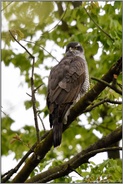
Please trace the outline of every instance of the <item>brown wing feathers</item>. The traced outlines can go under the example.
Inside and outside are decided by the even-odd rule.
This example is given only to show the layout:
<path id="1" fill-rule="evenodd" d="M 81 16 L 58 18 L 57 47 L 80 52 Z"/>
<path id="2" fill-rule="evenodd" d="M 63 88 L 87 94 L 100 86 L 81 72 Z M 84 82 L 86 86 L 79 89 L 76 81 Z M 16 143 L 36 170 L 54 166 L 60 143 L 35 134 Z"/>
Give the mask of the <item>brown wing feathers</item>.
<path id="1" fill-rule="evenodd" d="M 79 94 L 83 83 L 84 83 L 85 79 L 85 65 L 81 57 L 75 56 L 77 57 L 64 57 L 59 64 L 54 67 L 51 71 L 49 79 L 48 94 L 47 98 L 47 102 L 50 113 L 50 124 L 51 128 L 53 125 L 53 133 L 54 147 L 59 145 L 61 142 L 62 133 L 63 121 L 65 115 L 67 111 L 76 99 L 78 95 Z"/>

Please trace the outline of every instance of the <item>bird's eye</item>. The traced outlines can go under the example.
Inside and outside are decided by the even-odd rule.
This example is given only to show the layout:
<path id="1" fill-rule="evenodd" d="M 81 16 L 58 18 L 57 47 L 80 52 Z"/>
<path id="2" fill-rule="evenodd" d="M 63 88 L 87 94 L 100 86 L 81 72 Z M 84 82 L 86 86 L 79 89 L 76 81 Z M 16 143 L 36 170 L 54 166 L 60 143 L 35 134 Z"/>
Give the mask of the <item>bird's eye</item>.
<path id="1" fill-rule="evenodd" d="M 76 46 L 76 48 L 75 46 L 76 50 L 82 51 L 82 47 L 80 46 Z"/>

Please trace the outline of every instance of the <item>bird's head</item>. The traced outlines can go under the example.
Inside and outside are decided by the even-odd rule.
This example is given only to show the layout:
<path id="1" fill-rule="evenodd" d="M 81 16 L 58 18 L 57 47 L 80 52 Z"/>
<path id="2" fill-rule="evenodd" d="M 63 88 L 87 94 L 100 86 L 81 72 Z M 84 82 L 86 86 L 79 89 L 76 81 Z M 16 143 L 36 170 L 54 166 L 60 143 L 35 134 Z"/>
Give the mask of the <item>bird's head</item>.
<path id="1" fill-rule="evenodd" d="M 66 50 L 66 55 L 73 55 L 81 57 L 84 59 L 85 59 L 84 52 L 84 51 L 81 45 L 79 44 L 81 43 L 75 42 L 71 42 L 67 45 Z"/>

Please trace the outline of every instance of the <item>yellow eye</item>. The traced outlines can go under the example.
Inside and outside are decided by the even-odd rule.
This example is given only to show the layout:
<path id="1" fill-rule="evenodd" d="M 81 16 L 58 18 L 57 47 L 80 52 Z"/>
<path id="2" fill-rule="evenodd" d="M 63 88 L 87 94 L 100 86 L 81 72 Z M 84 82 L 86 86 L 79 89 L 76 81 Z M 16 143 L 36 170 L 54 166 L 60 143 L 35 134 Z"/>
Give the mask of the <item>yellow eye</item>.
<path id="1" fill-rule="evenodd" d="M 78 46 L 75 47 L 76 50 L 80 50 L 80 47 Z"/>
<path id="2" fill-rule="evenodd" d="M 79 51 L 83 51 L 82 47 L 80 46 L 76 46 L 75 49 Z"/>

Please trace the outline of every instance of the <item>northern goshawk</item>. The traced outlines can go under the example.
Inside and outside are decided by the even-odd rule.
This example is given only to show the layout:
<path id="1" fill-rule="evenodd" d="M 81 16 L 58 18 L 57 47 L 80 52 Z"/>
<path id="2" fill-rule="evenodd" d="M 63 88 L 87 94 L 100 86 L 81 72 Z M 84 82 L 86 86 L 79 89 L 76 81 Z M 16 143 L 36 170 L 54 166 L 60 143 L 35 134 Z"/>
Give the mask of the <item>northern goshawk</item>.
<path id="1" fill-rule="evenodd" d="M 84 52 L 82 46 L 77 42 L 72 42 L 67 45 L 66 50 L 65 56 L 63 58 L 55 67 L 53 67 L 50 73 L 48 84 L 47 107 L 48 105 L 49 111 L 49 115 L 50 127 L 54 126 L 53 127 L 53 141 L 54 147 L 60 145 L 62 137 L 63 123 L 67 123 L 67 119 L 70 112 L 71 107 L 83 96 L 88 89 L 89 85 L 89 79 L 88 68 L 84 54 Z"/>

